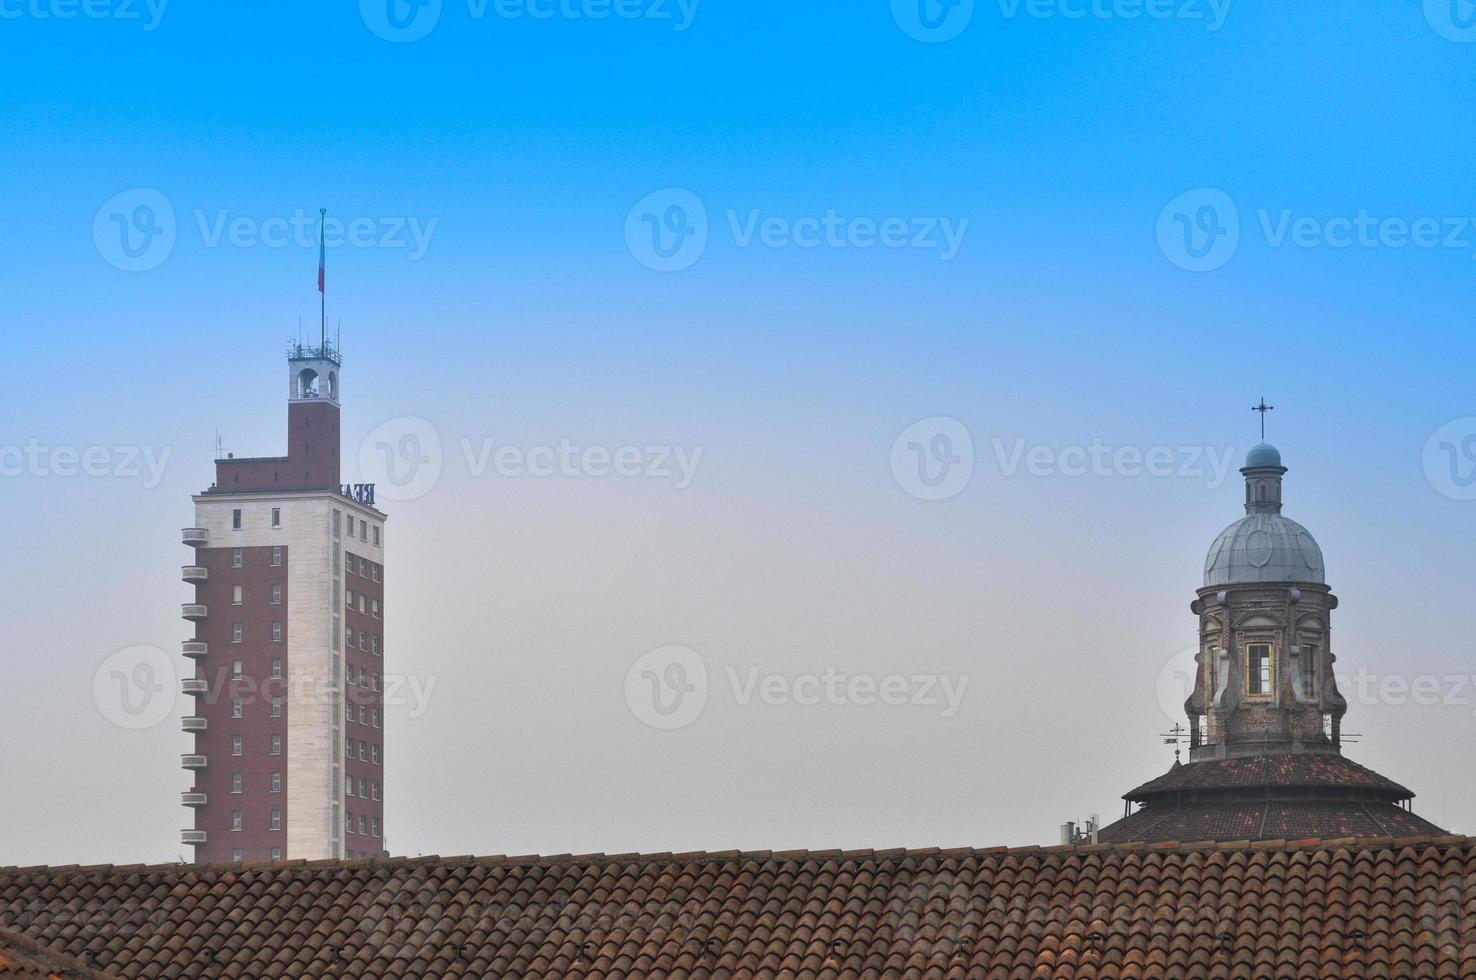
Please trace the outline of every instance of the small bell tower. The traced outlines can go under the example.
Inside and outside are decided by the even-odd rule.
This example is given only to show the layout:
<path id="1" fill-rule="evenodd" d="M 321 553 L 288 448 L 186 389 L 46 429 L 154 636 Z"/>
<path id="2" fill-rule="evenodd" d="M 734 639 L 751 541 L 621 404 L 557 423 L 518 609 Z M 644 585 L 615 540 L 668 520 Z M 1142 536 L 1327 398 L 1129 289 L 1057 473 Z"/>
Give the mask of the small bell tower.
<path id="1" fill-rule="evenodd" d="M 287 469 L 292 484 L 318 488 L 336 488 L 340 486 L 340 394 L 342 363 L 338 348 L 325 339 L 320 346 L 314 347 L 296 343 L 289 346 L 287 359 L 289 370 L 289 428 Z"/>

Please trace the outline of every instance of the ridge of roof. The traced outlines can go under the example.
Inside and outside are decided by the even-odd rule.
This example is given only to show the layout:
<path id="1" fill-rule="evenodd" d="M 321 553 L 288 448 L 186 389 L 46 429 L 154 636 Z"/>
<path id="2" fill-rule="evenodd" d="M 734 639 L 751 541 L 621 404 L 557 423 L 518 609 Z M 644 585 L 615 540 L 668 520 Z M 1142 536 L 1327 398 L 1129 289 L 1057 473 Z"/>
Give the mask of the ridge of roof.
<path id="1" fill-rule="evenodd" d="M 1406 837 L 1353 838 L 1308 838 L 1297 840 L 1179 841 L 980 847 L 894 849 L 751 851 L 743 850 L 606 854 L 451 856 L 429 855 L 389 858 L 301 860 L 274 862 L 201 864 L 58 865 L 0 866 L 0 875 L 41 874 L 198 873 L 238 873 L 250 871 L 302 871 L 429 866 L 460 867 L 488 865 L 538 867 L 615 864 L 702 863 L 737 861 L 845 860 L 895 861 L 929 857 L 980 857 L 1131 853 L 1198 853 L 1232 851 L 1299 851 L 1335 848 L 1361 851 L 1395 847 L 1476 846 L 1476 836 L 1450 834 Z"/>

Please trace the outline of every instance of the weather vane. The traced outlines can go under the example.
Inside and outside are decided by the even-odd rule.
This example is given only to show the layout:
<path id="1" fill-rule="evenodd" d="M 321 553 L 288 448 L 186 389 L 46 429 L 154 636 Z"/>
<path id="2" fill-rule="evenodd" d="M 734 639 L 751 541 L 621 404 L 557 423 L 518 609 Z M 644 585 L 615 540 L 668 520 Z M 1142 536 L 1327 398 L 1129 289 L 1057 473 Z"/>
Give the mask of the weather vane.
<path id="1" fill-rule="evenodd" d="M 1182 724 L 1175 724 L 1173 728 L 1166 732 L 1159 734 L 1165 744 L 1175 745 L 1175 763 L 1181 762 L 1181 745 L 1188 740 L 1189 732 Z"/>
<path id="2" fill-rule="evenodd" d="M 1270 406 L 1266 404 L 1264 397 L 1261 397 L 1259 406 L 1253 406 L 1251 410 L 1260 413 L 1261 437 L 1264 442 L 1265 436 L 1266 416 L 1268 412 L 1274 410 L 1274 406 Z"/>

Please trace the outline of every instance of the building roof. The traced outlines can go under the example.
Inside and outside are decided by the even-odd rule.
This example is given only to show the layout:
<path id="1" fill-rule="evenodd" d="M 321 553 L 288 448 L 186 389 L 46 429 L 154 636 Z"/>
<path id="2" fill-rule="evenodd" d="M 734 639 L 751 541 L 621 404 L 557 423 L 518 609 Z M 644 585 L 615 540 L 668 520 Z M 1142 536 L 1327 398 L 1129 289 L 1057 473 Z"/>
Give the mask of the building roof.
<path id="1" fill-rule="evenodd" d="M 1284 753 L 1229 758 L 1174 765 L 1168 772 L 1124 794 L 1124 800 L 1141 802 L 1171 794 L 1183 794 L 1211 790 L 1234 790 L 1246 788 L 1344 788 L 1364 790 L 1382 795 L 1387 794 L 1391 801 L 1411 799 L 1415 794 L 1399 784 L 1338 754 L 1332 753 Z"/>
<path id="2" fill-rule="evenodd" d="M 1476 976 L 1476 838 L 1440 838 L 1175 846 L 1120 845 L 986 850 L 746 853 L 538 858 L 452 858 L 253 866 L 0 869 L 0 925 L 92 961 L 116 977 L 655 977 L 1146 977 Z"/>
<path id="3" fill-rule="evenodd" d="M 38 978 L 42 980 L 109 980 L 106 976 L 90 969 L 72 957 L 44 948 L 31 938 L 9 929 L 0 929 L 0 978 Z"/>
<path id="4" fill-rule="evenodd" d="M 1268 443 L 1262 442 L 1251 449 L 1247 454 L 1244 469 L 1275 468 L 1282 468 L 1282 460 L 1278 448 Z"/>
<path id="5" fill-rule="evenodd" d="M 1292 800 L 1266 799 L 1206 802 L 1166 802 L 1149 804 L 1101 830 L 1099 840 L 1106 843 L 1120 843 L 1192 840 L 1283 840 L 1304 835 L 1325 838 L 1374 838 L 1442 834 L 1442 829 L 1409 811 L 1387 802 L 1348 800 Z"/>

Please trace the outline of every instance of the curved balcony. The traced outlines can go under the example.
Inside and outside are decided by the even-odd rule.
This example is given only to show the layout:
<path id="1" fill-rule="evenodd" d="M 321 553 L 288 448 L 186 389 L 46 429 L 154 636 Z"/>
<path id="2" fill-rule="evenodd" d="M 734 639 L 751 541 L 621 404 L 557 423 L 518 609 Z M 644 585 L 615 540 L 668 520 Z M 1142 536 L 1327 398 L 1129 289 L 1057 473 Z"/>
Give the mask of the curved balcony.
<path id="1" fill-rule="evenodd" d="M 189 845 L 203 845 L 207 843 L 207 834 L 206 830 L 186 829 L 181 831 L 181 843 Z"/>
<path id="2" fill-rule="evenodd" d="M 186 603 L 182 605 L 182 617 L 187 620 L 197 621 L 205 619 L 208 614 L 208 609 L 205 604 L 195 603 Z"/>
<path id="3" fill-rule="evenodd" d="M 201 659 L 205 658 L 208 652 L 208 644 L 205 640 L 192 639 L 182 641 L 182 652 L 185 657 L 197 659 Z"/>
<path id="4" fill-rule="evenodd" d="M 203 695 L 208 694 L 209 688 L 208 680 L 201 678 L 185 678 L 181 680 L 180 687 L 181 693 L 188 695 Z"/>
<path id="5" fill-rule="evenodd" d="M 203 528 L 184 528 L 181 533 L 182 537 L 182 542 L 186 545 L 193 547 L 202 547 L 208 544 L 209 538 L 208 530 Z"/>
<path id="6" fill-rule="evenodd" d="M 208 579 L 208 569 L 202 566 L 187 565 L 182 567 L 181 574 L 182 580 L 187 583 L 194 584 L 200 584 L 205 583 Z"/>
<path id="7" fill-rule="evenodd" d="M 181 793 L 181 804 L 190 807 L 202 807 L 207 805 L 207 793 L 200 791 L 195 791 L 185 791 Z"/>
<path id="8" fill-rule="evenodd" d="M 205 732 L 208 728 L 208 719 L 201 716 L 186 716 L 181 718 L 181 727 L 183 732 Z"/>
<path id="9" fill-rule="evenodd" d="M 202 754 L 183 754 L 181 757 L 181 766 L 185 769 L 204 769 L 207 765 L 207 757 Z"/>

